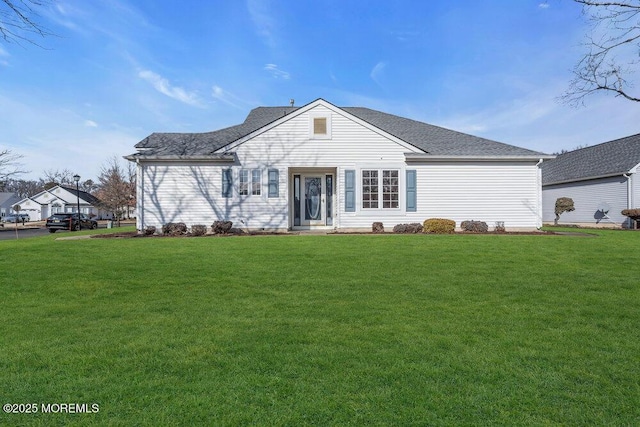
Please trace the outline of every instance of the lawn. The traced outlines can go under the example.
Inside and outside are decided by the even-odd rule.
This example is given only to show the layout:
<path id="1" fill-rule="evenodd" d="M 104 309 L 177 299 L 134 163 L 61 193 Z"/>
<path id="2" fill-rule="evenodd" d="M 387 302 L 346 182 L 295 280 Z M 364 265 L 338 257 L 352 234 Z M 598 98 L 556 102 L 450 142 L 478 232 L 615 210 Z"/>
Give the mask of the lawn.
<path id="1" fill-rule="evenodd" d="M 0 414 L 0 425 L 472 425 L 640 425 L 640 335 L 639 232 L 593 231 L 594 236 L 432 235 L 342 235 L 56 240 L 60 235 L 0 242 L 0 403 L 36 403 L 37 414 Z M 42 413 L 42 405 L 63 403 L 98 404 L 98 413 Z"/>

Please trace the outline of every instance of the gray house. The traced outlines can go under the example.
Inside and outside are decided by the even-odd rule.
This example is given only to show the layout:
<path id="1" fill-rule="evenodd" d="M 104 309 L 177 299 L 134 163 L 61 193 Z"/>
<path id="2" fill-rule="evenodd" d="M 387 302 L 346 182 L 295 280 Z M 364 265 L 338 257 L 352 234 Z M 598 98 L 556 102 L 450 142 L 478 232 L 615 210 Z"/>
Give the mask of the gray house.
<path id="1" fill-rule="evenodd" d="M 0 221 L 6 216 L 13 213 L 12 207 L 19 199 L 18 194 L 11 192 L 0 192 Z"/>
<path id="2" fill-rule="evenodd" d="M 543 201 L 543 222 L 552 223 L 555 217 L 554 209 L 556 200 L 561 197 L 570 197 L 574 200 L 575 211 L 563 213 L 560 219 L 561 224 L 593 225 L 630 227 L 630 221 L 620 213 L 624 209 L 640 207 L 640 178 L 637 173 L 640 165 L 640 133 L 631 136 L 561 154 L 554 159 L 542 163 Z"/>

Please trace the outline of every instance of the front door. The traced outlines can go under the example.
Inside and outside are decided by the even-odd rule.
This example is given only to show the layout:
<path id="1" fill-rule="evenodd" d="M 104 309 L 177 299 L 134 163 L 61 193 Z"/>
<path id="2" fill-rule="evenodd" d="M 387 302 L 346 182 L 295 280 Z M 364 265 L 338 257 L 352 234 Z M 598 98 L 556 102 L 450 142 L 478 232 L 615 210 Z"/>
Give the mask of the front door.
<path id="1" fill-rule="evenodd" d="M 294 175 L 294 226 L 313 227 L 329 226 L 333 225 L 333 174 L 315 173 L 299 174 Z"/>

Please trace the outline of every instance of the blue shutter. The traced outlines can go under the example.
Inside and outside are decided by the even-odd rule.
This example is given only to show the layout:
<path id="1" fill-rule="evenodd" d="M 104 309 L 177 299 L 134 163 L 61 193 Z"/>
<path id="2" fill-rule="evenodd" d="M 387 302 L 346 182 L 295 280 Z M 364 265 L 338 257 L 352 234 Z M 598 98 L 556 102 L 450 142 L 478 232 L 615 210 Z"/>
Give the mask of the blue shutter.
<path id="1" fill-rule="evenodd" d="M 355 212 L 355 170 L 345 170 L 345 212 Z"/>
<path id="2" fill-rule="evenodd" d="M 416 212 L 417 208 L 417 191 L 416 174 L 416 170 L 406 170 L 406 212 Z"/>
<path id="3" fill-rule="evenodd" d="M 223 169 L 222 172 L 222 197 L 225 198 L 230 198 L 232 194 L 232 170 L 230 169 Z"/>
<path id="4" fill-rule="evenodd" d="M 268 197 L 273 198 L 271 197 L 279 198 L 279 171 L 276 169 L 270 169 L 268 172 Z"/>

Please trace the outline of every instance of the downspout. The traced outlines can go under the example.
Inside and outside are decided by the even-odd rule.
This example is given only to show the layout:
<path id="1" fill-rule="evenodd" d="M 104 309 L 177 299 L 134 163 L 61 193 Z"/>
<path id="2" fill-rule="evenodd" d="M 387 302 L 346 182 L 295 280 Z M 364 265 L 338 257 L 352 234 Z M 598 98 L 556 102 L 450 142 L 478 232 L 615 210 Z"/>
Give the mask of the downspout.
<path id="1" fill-rule="evenodd" d="M 632 209 L 633 207 L 632 194 L 632 186 L 631 175 L 628 175 L 624 172 L 623 177 L 627 179 L 627 209 Z M 633 228 L 633 223 L 631 218 L 627 217 L 628 228 L 631 229 Z"/>
<path id="2" fill-rule="evenodd" d="M 136 157 L 137 171 L 138 178 L 137 181 L 136 197 L 137 211 L 137 224 L 140 232 L 144 232 L 144 174 L 142 169 L 143 167 L 140 163 L 140 159 Z"/>
<path id="3" fill-rule="evenodd" d="M 537 183 L 537 217 L 538 215 L 537 224 L 537 229 L 541 229 L 543 223 L 542 200 L 542 172 L 540 166 L 543 162 L 542 158 L 536 163 Z"/>

